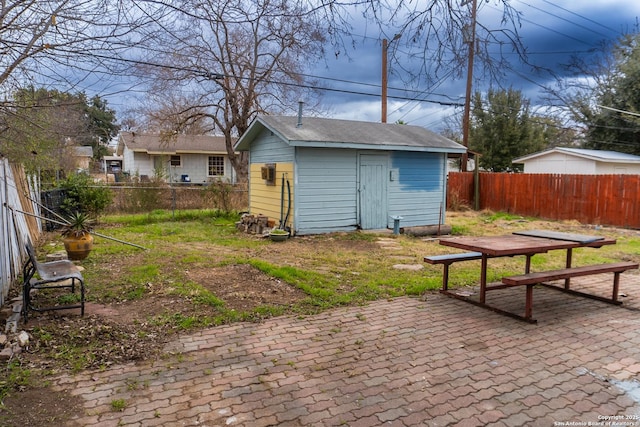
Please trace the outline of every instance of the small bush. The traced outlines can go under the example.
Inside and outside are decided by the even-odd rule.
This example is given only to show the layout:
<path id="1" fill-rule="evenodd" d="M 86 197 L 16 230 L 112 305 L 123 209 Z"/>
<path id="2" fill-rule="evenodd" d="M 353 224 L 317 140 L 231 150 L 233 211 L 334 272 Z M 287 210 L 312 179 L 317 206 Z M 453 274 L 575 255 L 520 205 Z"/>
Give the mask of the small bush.
<path id="1" fill-rule="evenodd" d="M 68 214 L 76 212 L 82 212 L 97 218 L 111 203 L 113 195 L 109 188 L 103 184 L 97 183 L 88 175 L 83 173 L 70 174 L 65 180 L 59 182 L 59 186 L 64 192 L 64 199 L 61 204 L 61 208 Z"/>
<path id="2" fill-rule="evenodd" d="M 212 196 L 214 203 L 214 207 L 223 212 L 229 214 L 233 209 L 231 198 L 234 188 L 232 184 L 222 181 L 214 181 L 207 186 L 204 190 L 205 196 L 208 195 Z"/>

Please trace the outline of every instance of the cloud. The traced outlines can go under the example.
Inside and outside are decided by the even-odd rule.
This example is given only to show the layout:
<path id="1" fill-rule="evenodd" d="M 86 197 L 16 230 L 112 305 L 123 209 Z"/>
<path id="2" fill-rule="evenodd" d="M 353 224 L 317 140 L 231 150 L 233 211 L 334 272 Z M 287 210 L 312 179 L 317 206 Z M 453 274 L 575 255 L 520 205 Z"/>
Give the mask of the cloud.
<path id="1" fill-rule="evenodd" d="M 567 63 L 571 54 L 586 58 L 594 54 L 603 41 L 615 41 L 623 33 L 637 30 L 635 24 L 640 12 L 640 2 L 633 0 L 618 0 L 578 2 L 571 0 L 552 1 L 544 0 L 515 0 L 511 3 L 521 14 L 522 19 L 519 33 L 527 49 L 530 65 L 519 63 L 516 55 L 507 50 L 506 55 L 514 69 L 506 71 L 506 76 L 501 82 L 502 86 L 521 90 L 526 97 L 536 102 L 542 92 L 542 86 L 550 84 L 553 80 L 552 74 L 543 70 L 550 70 L 558 76 L 568 76 L 561 64 Z M 381 102 L 380 97 L 361 95 L 365 92 L 375 95 L 380 93 L 381 75 L 381 36 L 373 36 L 369 30 L 368 37 L 357 38 L 353 49 L 348 52 L 348 56 L 327 59 L 320 68 L 313 69 L 313 74 L 346 80 L 342 82 L 330 82 L 331 86 L 345 92 L 325 93 L 322 101 L 329 115 L 337 118 L 380 121 Z M 419 67 L 415 57 L 421 46 L 410 47 L 400 39 L 396 48 L 396 64 L 390 57 L 389 87 L 401 90 L 389 89 L 389 96 L 464 102 L 466 70 L 461 79 L 455 79 L 450 76 L 431 76 L 437 87 L 427 87 L 425 82 L 405 89 L 406 76 L 401 73 L 401 67 Z M 461 109 L 423 102 L 390 99 L 388 106 L 388 123 L 399 119 L 440 131 L 444 125 L 444 118 Z M 500 15 L 491 3 L 484 4 L 478 19 L 497 20 L 493 25 L 499 25 Z M 489 81 L 475 80 L 473 90 L 485 91 L 489 85 Z M 354 23 L 355 30 L 366 27 L 366 23 Z M 480 65 L 476 64 L 476 75 L 480 76 Z M 391 28 L 387 33 L 394 33 Z"/>

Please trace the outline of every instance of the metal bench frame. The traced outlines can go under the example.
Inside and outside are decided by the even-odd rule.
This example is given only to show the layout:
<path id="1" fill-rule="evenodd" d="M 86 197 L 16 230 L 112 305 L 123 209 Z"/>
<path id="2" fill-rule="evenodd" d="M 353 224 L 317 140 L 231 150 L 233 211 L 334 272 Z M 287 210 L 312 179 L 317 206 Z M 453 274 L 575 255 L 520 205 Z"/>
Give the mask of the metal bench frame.
<path id="1" fill-rule="evenodd" d="M 38 262 L 35 251 L 32 245 L 29 242 L 26 246 L 28 259 L 23 267 L 23 299 L 22 314 L 26 323 L 28 319 L 28 314 L 29 310 L 39 312 L 53 310 L 62 310 L 80 308 L 82 316 L 84 314 L 85 292 L 85 286 L 83 277 L 77 266 L 72 262 L 68 260 L 64 260 L 45 262 Z M 44 307 L 35 307 L 32 303 L 31 291 L 36 290 L 41 290 L 65 288 L 69 288 L 74 294 L 77 284 L 80 290 L 80 301 L 78 304 Z"/>

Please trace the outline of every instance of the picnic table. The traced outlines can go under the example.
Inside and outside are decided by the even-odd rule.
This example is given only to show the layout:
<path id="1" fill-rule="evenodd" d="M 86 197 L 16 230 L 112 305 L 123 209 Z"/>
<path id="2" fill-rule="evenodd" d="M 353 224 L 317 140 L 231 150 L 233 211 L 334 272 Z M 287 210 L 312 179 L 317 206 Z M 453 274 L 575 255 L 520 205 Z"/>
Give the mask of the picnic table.
<path id="1" fill-rule="evenodd" d="M 543 230 L 526 230 L 507 235 L 475 237 L 457 237 L 441 239 L 439 244 L 468 251 L 464 254 L 452 254 L 448 256 L 425 257 L 426 262 L 445 265 L 445 273 L 441 292 L 449 296 L 464 300 L 507 315 L 532 322 L 532 291 L 534 285 L 539 284 L 547 285 L 546 281 L 564 279 L 564 287 L 553 287 L 569 293 L 588 297 L 620 305 L 618 298 L 619 274 L 624 271 L 638 267 L 637 263 L 625 262 L 576 267 L 572 267 L 573 249 L 585 247 L 594 248 L 615 244 L 617 240 L 603 237 Z M 479 296 L 478 301 L 448 290 L 448 268 L 450 263 L 465 260 L 481 259 Z M 495 308 L 486 303 L 486 293 L 491 290 L 502 289 L 520 285 L 527 286 L 525 315 L 522 316 Z M 614 273 L 614 280 L 612 298 L 606 298 L 577 291 L 570 288 L 570 278 L 603 273 Z M 506 277 L 502 278 L 502 283 L 489 285 L 487 281 L 488 260 L 494 257 L 526 256 L 524 275 Z M 565 269 L 531 273 L 531 259 L 534 255 L 548 252 L 555 250 L 566 250 Z"/>

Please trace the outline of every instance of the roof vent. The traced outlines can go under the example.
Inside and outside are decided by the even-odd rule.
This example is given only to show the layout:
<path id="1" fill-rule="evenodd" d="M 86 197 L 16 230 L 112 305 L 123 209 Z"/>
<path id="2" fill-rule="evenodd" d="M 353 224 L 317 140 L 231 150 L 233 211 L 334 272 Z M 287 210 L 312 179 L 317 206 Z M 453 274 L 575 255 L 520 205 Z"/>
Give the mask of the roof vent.
<path id="1" fill-rule="evenodd" d="M 301 127 L 302 125 L 302 118 L 303 106 L 304 102 L 303 101 L 299 101 L 298 104 L 298 118 L 297 127 Z"/>

